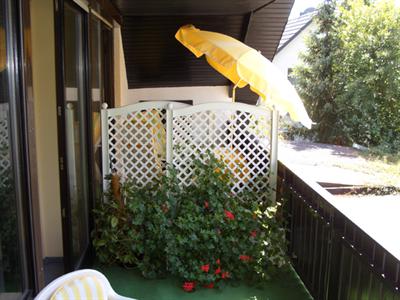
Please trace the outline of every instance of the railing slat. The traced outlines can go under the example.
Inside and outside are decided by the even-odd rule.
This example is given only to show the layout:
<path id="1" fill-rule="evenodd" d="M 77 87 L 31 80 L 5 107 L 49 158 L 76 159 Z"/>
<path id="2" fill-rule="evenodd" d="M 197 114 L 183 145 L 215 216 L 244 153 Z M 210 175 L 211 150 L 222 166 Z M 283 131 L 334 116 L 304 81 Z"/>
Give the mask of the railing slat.
<path id="1" fill-rule="evenodd" d="M 278 190 L 283 190 L 282 194 L 287 202 L 284 207 L 288 209 L 290 233 L 287 236 L 289 240 L 289 253 L 293 255 L 292 264 L 315 299 L 381 299 L 400 300 L 399 286 L 400 262 L 343 214 L 334 207 L 325 198 L 326 192 L 312 183 L 301 178 L 281 162 L 279 162 Z"/>

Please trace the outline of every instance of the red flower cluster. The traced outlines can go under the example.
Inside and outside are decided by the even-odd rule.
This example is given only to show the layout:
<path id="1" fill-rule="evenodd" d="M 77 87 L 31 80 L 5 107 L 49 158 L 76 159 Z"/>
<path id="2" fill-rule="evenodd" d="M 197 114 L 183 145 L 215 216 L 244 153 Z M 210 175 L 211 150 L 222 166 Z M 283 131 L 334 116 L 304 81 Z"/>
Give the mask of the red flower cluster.
<path id="1" fill-rule="evenodd" d="M 214 288 L 214 284 L 212 281 L 210 284 L 206 285 L 204 285 L 205 288 L 209 288 L 210 289 Z"/>
<path id="2" fill-rule="evenodd" d="M 195 287 L 195 282 L 191 281 L 186 281 L 188 282 L 184 282 L 182 286 L 183 290 L 187 292 L 189 292 L 193 291 L 193 290 Z"/>
<path id="3" fill-rule="evenodd" d="M 229 272 L 224 272 L 221 274 L 221 278 L 224 279 L 229 278 L 230 275 Z"/>
<path id="4" fill-rule="evenodd" d="M 221 272 L 221 268 L 219 267 L 215 270 L 215 274 L 220 274 Z"/>
<path id="5" fill-rule="evenodd" d="M 251 237 L 255 237 L 254 238 L 258 235 L 257 234 L 256 230 L 254 230 L 250 232 Z"/>
<path id="6" fill-rule="evenodd" d="M 164 213 L 167 213 L 169 210 L 168 205 L 165 203 L 161 205 L 163 206 L 161 207 Z"/>
<path id="7" fill-rule="evenodd" d="M 220 262 L 220 259 L 217 259 L 216 261 L 216 265 L 217 263 L 219 266 Z"/>
<path id="8" fill-rule="evenodd" d="M 204 208 L 207 209 L 209 208 L 209 204 L 208 201 L 205 201 L 204 204 Z"/>
<path id="9" fill-rule="evenodd" d="M 235 219 L 234 215 L 230 212 L 226 210 L 225 211 L 225 215 L 228 219 L 233 220 Z"/>
<path id="10" fill-rule="evenodd" d="M 240 255 L 239 258 L 240 260 L 245 261 L 249 261 L 250 260 L 250 256 L 244 255 Z"/>
<path id="11" fill-rule="evenodd" d="M 207 264 L 202 266 L 201 265 L 201 270 L 205 272 L 208 272 L 209 270 L 209 264 Z"/>

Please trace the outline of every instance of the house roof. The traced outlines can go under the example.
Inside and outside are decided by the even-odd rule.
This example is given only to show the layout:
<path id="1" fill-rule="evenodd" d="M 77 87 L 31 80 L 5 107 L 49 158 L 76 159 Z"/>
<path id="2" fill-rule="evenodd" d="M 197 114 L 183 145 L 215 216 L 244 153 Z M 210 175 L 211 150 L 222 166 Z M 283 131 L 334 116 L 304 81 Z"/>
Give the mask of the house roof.
<path id="1" fill-rule="evenodd" d="M 278 48 L 278 52 L 281 50 L 288 44 L 299 34 L 311 23 L 313 18 L 316 14 L 318 10 L 312 10 L 301 15 L 297 18 L 288 20 L 284 31 L 279 44 Z"/>

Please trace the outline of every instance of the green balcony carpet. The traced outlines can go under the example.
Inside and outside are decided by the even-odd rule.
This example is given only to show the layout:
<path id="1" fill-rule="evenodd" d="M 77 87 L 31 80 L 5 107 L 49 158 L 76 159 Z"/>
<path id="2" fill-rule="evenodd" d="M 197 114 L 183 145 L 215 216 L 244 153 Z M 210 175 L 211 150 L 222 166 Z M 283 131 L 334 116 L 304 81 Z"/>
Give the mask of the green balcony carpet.
<path id="1" fill-rule="evenodd" d="M 172 278 L 152 280 L 145 279 L 135 270 L 128 270 L 118 266 L 101 266 L 97 265 L 96 269 L 102 272 L 109 280 L 115 291 L 123 296 L 132 297 L 139 300 L 182 300 L 186 299 L 195 300 L 205 299 L 210 300 L 276 300 L 284 299 L 303 300 L 313 299 L 312 298 L 293 269 L 286 270 L 279 274 L 269 281 L 265 282 L 261 288 L 253 287 L 243 284 L 236 286 L 227 285 L 222 289 L 209 289 L 201 288 L 196 291 L 191 293 L 187 293 L 182 290 L 180 281 Z"/>

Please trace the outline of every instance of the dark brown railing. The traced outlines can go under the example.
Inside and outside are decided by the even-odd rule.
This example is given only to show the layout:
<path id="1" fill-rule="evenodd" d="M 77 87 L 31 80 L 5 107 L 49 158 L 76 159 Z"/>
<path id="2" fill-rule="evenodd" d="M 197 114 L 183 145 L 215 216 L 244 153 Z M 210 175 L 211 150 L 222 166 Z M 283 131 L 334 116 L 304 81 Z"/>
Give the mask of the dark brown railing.
<path id="1" fill-rule="evenodd" d="M 303 179 L 279 161 L 278 196 L 285 199 L 285 212 L 288 222 L 289 253 L 292 259 L 292 264 L 310 292 L 315 299 L 400 299 L 400 261 L 393 256 L 368 235 L 326 200 L 333 196 L 316 183 Z M 400 234 L 400 228 L 396 230 Z"/>

